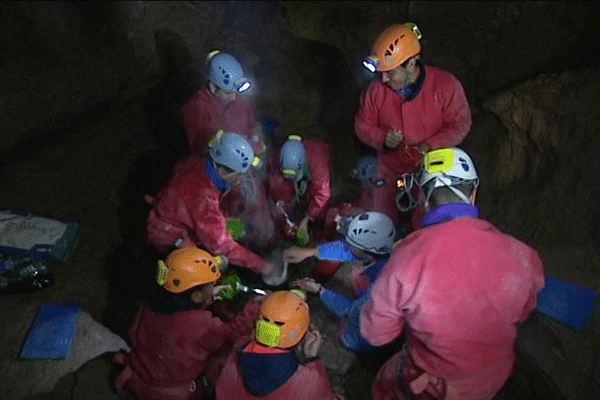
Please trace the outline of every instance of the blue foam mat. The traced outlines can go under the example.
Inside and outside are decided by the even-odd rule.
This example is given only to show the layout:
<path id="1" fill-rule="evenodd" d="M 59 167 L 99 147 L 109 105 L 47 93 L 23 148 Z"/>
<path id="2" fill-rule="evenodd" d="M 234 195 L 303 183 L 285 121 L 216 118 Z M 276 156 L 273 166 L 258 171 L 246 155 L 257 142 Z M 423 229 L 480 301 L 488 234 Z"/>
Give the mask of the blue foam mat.
<path id="1" fill-rule="evenodd" d="M 545 277 L 545 288 L 537 294 L 537 310 L 542 313 L 577 330 L 582 330 L 594 308 L 596 302 L 597 296 L 595 292 L 563 281 L 556 278 L 549 277 Z"/>
<path id="2" fill-rule="evenodd" d="M 80 304 L 62 304 L 44 303 L 40 307 L 32 324 L 20 354 L 20 359 L 33 360 L 63 359 L 68 356 L 73 339 L 81 308 Z"/>

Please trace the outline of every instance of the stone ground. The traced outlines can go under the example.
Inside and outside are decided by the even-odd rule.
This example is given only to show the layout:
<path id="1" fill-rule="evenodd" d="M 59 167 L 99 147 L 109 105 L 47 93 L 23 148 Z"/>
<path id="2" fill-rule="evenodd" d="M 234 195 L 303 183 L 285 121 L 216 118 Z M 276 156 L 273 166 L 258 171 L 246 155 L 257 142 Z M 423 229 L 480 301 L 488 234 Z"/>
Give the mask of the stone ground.
<path id="1" fill-rule="evenodd" d="M 84 311 L 123 338 L 150 278 L 152 269 L 145 260 L 140 242 L 142 238 L 147 210 L 143 195 L 159 188 L 165 180 L 172 161 L 171 152 L 154 144 L 142 102 L 135 102 L 111 107 L 104 107 L 71 123 L 60 131 L 24 141 L 2 157 L 0 173 L 5 189 L 0 203 L 3 209 L 22 208 L 42 216 L 65 215 L 79 223 L 82 237 L 77 254 L 69 261 L 52 267 L 56 282 L 54 286 L 34 293 L 2 296 L 0 318 L 5 322 L 0 337 L 0 373 L 3 377 L 0 393 L 1 399 L 91 399 L 100 400 L 117 398 L 111 384 L 119 369 L 112 365 L 109 353 L 91 359 L 75 371 L 66 371 L 51 392 L 42 393 L 39 362 L 18 361 L 18 354 L 39 305 L 45 302 L 67 303 L 80 302 Z M 382 360 L 358 359 L 340 347 L 335 338 L 336 322 L 310 297 L 312 308 L 326 336 L 323 352 L 334 388 L 351 400 L 369 399 L 370 387 Z M 520 346 L 516 373 L 496 399 L 562 399 L 564 394 L 536 362 L 535 352 Z M 294 269 L 292 276 L 308 274 L 309 264 Z M 535 316 L 530 326 L 546 326 L 544 316 Z M 533 346 L 547 346 L 543 340 L 532 340 Z"/>

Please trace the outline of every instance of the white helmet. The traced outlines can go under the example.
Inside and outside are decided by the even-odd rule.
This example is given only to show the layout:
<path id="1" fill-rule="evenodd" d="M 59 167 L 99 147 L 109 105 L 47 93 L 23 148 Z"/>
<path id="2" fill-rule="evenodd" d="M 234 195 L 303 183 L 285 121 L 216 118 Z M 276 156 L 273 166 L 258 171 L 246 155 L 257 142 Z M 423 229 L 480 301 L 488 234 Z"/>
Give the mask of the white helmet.
<path id="1" fill-rule="evenodd" d="M 460 184 L 471 183 L 476 188 L 480 182 L 473 162 L 466 152 L 455 147 L 429 151 L 424 155 L 422 170 L 418 179 L 418 183 L 421 188 L 426 185 L 430 185 L 427 194 L 426 199 L 428 199 L 432 191 L 436 188 L 445 186 L 452 190 L 455 194 L 463 200 L 468 203 L 469 201 L 465 195 L 459 190 L 453 187 Z"/>
<path id="2" fill-rule="evenodd" d="M 243 173 L 247 172 L 252 165 L 256 165 L 260 160 L 255 156 L 253 149 L 246 139 L 239 134 L 231 132 L 225 133 L 221 130 L 211 140 L 208 145 L 209 149 L 209 155 L 215 163 L 222 165 L 234 171 Z"/>
<path id="3" fill-rule="evenodd" d="M 374 177 L 377 166 L 377 160 L 376 156 L 372 155 L 367 155 L 360 158 L 357 163 L 356 168 L 353 170 L 352 175 L 355 179 L 362 181 L 370 180 Z"/>
<path id="4" fill-rule="evenodd" d="M 392 249 L 396 234 L 396 230 L 392 221 L 387 215 L 379 212 L 370 211 L 357 215 L 351 219 L 345 228 L 345 237 L 348 243 L 360 249 L 368 252 L 382 255 L 390 253 Z"/>
<path id="5" fill-rule="evenodd" d="M 210 81 L 222 90 L 230 91 L 231 92 L 236 91 L 241 93 L 249 88 L 251 84 L 249 80 L 243 77 L 243 70 L 241 65 L 236 58 L 229 54 L 215 50 L 208 54 L 206 59 L 207 63 L 207 76 Z"/>
<path id="6" fill-rule="evenodd" d="M 293 179 L 297 181 L 301 180 L 304 174 L 307 162 L 306 150 L 301 141 L 301 137 L 296 135 L 290 135 L 288 139 L 282 146 L 280 151 L 279 164 L 280 169 L 283 175 L 287 179 Z"/>

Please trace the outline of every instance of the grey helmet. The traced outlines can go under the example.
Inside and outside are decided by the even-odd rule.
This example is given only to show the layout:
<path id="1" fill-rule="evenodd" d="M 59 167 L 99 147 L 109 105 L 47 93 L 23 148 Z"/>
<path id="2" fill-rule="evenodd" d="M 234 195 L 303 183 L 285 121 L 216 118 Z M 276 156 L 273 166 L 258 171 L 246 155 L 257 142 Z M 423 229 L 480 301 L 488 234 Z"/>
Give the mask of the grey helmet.
<path id="1" fill-rule="evenodd" d="M 396 235 L 396 230 L 390 217 L 380 212 L 371 211 L 357 215 L 351 219 L 345 228 L 345 238 L 348 243 L 362 250 L 372 253 L 382 255 L 390 253 L 392 249 Z"/>

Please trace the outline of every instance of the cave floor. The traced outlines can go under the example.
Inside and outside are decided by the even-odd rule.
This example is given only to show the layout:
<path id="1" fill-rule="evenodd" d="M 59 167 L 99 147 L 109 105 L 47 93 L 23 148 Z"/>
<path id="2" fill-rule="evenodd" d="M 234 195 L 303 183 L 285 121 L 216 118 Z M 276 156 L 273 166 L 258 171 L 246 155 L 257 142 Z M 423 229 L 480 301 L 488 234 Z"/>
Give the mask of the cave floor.
<path id="1" fill-rule="evenodd" d="M 140 276 L 138 263 L 144 260 L 140 245 L 143 235 L 145 218 L 148 209 L 143 197 L 147 192 L 158 189 L 167 178 L 172 159 L 169 152 L 157 147 L 152 137 L 142 101 L 100 109 L 72 121 L 60 129 L 42 133 L 16 145 L 4 156 L 0 171 L 5 186 L 1 202 L 4 209 L 21 208 L 41 216 L 65 215 L 80 224 L 81 241 L 76 255 L 68 261 L 52 267 L 56 282 L 53 287 L 32 293 L 3 296 L 0 316 L 6 328 L 1 332 L 0 369 L 4 378 L 0 395 L 4 399 L 117 399 L 111 382 L 119 369 L 111 363 L 110 353 L 92 359 L 77 370 L 64 375 L 50 393 L 34 393 L 32 383 L 39 379 L 34 370 L 29 374 L 16 374 L 11 371 L 18 362 L 18 354 L 37 308 L 44 302 L 68 303 L 80 302 L 83 309 L 114 332 L 124 337 L 139 302 L 146 277 Z M 550 378 L 544 374 L 528 354 L 520 351 L 516 372 L 497 399 L 564 399 Z M 370 387 L 380 363 L 374 360 L 360 362 L 343 375 L 331 374 L 332 386 L 350 400 L 369 399 Z"/>

